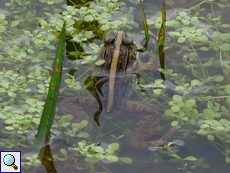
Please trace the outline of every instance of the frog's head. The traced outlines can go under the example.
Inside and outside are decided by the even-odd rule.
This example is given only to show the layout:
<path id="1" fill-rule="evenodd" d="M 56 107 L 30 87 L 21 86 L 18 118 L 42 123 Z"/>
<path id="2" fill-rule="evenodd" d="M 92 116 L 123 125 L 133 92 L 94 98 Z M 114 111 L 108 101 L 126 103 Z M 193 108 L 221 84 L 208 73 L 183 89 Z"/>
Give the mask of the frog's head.
<path id="1" fill-rule="evenodd" d="M 117 47 L 117 49 L 121 49 L 122 46 L 134 47 L 132 46 L 134 45 L 132 40 L 128 37 L 126 33 L 122 31 L 118 31 L 113 35 L 115 36 L 107 37 L 104 41 L 105 46 L 113 45 Z"/>

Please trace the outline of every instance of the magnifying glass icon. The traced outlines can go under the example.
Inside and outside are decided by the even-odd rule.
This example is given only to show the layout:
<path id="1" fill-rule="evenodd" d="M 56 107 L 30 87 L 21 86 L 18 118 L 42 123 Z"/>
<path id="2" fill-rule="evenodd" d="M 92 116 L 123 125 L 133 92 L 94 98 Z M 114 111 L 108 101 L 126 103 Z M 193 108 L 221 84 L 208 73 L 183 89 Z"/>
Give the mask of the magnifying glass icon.
<path id="1" fill-rule="evenodd" d="M 8 154 L 4 156 L 3 160 L 4 164 L 8 166 L 12 166 L 16 171 L 18 168 L 15 164 L 15 159 L 13 155 L 9 154 Z"/>

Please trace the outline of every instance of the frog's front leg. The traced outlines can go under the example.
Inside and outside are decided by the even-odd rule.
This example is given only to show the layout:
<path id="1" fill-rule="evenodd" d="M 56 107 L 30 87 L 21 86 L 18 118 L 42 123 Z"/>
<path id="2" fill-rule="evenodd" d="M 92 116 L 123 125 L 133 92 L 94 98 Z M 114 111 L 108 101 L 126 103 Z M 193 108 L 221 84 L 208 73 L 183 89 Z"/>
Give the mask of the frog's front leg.
<path id="1" fill-rule="evenodd" d="M 153 56 L 149 62 L 140 64 L 140 65 L 136 72 L 139 73 L 139 72 L 148 71 L 156 71 L 158 67 L 159 68 L 160 67 L 160 63 L 159 58 L 154 55 Z"/>
<path id="2" fill-rule="evenodd" d="M 159 66 L 159 64 L 156 64 L 159 62 L 152 61 L 145 63 L 141 64 L 139 68 L 138 68 L 136 72 L 138 73 L 144 71 L 156 71 Z"/>

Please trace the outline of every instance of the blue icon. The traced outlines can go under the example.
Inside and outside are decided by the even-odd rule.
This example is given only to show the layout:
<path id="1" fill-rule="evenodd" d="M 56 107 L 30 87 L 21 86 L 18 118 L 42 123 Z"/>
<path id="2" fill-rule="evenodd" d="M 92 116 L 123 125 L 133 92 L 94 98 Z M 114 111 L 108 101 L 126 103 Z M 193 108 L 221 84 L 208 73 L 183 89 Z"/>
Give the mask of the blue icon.
<path id="1" fill-rule="evenodd" d="M 15 159 L 13 155 L 9 154 L 8 154 L 4 156 L 3 160 L 4 164 L 8 166 L 12 166 L 16 171 L 18 168 L 14 163 L 15 163 Z"/>

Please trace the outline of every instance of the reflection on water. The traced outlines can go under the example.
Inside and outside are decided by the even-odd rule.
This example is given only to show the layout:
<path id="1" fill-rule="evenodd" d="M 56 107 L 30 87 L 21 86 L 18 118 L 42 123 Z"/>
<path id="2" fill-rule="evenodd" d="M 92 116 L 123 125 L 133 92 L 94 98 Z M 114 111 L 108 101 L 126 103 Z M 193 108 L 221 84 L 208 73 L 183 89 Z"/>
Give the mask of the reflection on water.
<path id="1" fill-rule="evenodd" d="M 67 29 L 68 35 L 67 56 L 71 59 L 82 59 L 72 61 L 67 59 L 64 63 L 63 79 L 59 99 L 59 106 L 52 131 L 49 145 L 44 148 L 44 156 L 40 159 L 31 152 L 31 146 L 40 118 L 43 107 L 49 81 L 49 75 L 55 53 L 54 35 L 49 35 L 54 31 L 58 30 L 61 17 L 60 13 L 65 7 L 65 3 L 61 0 L 54 3 L 41 1 L 33 2 L 0 2 L 0 28 L 1 35 L 0 47 L 1 51 L 0 58 L 1 63 L 0 82 L 0 121 L 1 125 L 0 142 L 0 149 L 6 151 L 10 150 L 22 151 L 22 172 L 154 172 L 207 172 L 213 173 L 218 172 L 227 173 L 230 161 L 229 134 L 230 125 L 229 110 L 230 99 L 229 94 L 229 51 L 230 41 L 228 12 L 229 12 L 228 2 L 213 2 L 167 1 L 166 6 L 168 19 L 165 49 L 166 83 L 160 77 L 160 72 L 149 73 L 145 72 L 140 73 L 140 81 L 126 102 L 138 101 L 138 105 L 146 105 L 159 112 L 161 118 L 154 119 L 157 126 L 147 126 L 148 119 L 140 120 L 144 115 L 138 111 L 130 111 L 128 104 L 119 106 L 110 113 L 102 112 L 99 127 L 94 121 L 93 116 L 99 105 L 93 101 L 91 106 L 85 105 L 76 106 L 76 103 L 65 100 L 74 96 L 83 101 L 88 97 L 93 98 L 84 87 L 84 79 L 92 74 L 91 70 L 100 48 L 97 44 L 101 44 L 106 35 L 106 28 L 109 27 L 111 33 L 123 29 L 140 48 L 145 35 L 139 32 L 143 30 L 139 4 L 130 0 L 125 1 L 127 6 L 121 3 L 116 7 L 121 6 L 120 10 L 108 10 L 112 4 L 101 3 L 103 4 L 92 3 L 90 7 L 100 11 L 101 16 L 86 12 L 86 8 L 80 12 L 83 16 L 79 15 L 72 18 L 78 12 L 69 7 L 63 15 L 70 21 Z M 157 36 L 161 22 L 157 12 L 161 11 L 162 1 L 154 2 L 146 0 L 144 4 L 149 22 L 151 41 L 148 50 L 139 56 L 141 62 L 147 62 L 151 59 L 152 51 L 156 54 Z M 170 137 L 168 141 L 179 143 L 167 150 L 155 147 L 135 148 L 130 142 L 137 126 L 143 128 L 137 141 L 141 143 L 146 141 L 140 141 L 145 134 L 156 132 L 147 141 L 158 141 L 172 128 L 178 129 L 177 133 Z M 84 31 L 94 31 L 89 40 L 85 38 Z M 80 26 L 77 31 L 72 25 L 77 21 L 76 26 Z M 74 71 L 74 77 L 68 75 L 70 70 Z M 115 11 L 111 16 L 107 12 Z M 116 23 L 109 23 L 111 18 Z M 89 7 L 89 2 L 84 7 Z M 168 143 L 164 143 L 166 149 Z M 79 36 L 82 30 L 83 35 Z M 74 42 L 74 46 L 69 45 Z"/>

